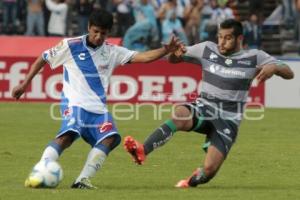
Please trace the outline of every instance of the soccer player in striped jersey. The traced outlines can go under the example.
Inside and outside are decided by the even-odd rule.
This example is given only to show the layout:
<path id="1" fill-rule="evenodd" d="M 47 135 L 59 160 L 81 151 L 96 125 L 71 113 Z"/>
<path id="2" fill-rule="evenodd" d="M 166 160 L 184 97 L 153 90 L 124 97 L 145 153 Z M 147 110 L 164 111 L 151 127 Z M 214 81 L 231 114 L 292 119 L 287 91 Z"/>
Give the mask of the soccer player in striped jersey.
<path id="1" fill-rule="evenodd" d="M 247 100 L 249 89 L 255 76 L 259 82 L 265 81 L 275 75 L 279 76 L 285 79 L 292 79 L 294 75 L 289 66 L 276 59 L 265 52 L 257 49 L 247 50 L 242 49 L 243 31 L 241 23 L 232 19 L 228 19 L 221 23 L 218 32 L 218 44 L 209 41 L 178 49 L 175 53 L 170 55 L 169 62 L 176 63 L 184 61 L 189 61 L 201 63 L 203 76 L 201 92 L 199 97 L 192 103 L 187 103 L 176 107 L 173 116 L 152 133 L 142 144 L 130 136 L 125 137 L 124 147 L 131 155 L 137 164 L 142 164 L 145 160 L 147 155 L 157 148 L 169 141 L 176 131 L 193 131 L 206 134 L 206 141 L 203 147 L 206 153 L 202 167 L 196 169 L 192 175 L 186 179 L 179 181 L 175 186 L 181 188 L 194 187 L 200 184 L 206 183 L 212 179 L 220 168 L 236 139 L 240 123 L 242 119 L 244 108 Z"/>
<path id="2" fill-rule="evenodd" d="M 63 66 L 63 88 L 61 102 L 61 111 L 63 118 L 61 128 L 56 137 L 46 148 L 42 155 L 41 160 L 48 159 L 57 160 L 63 151 L 71 145 L 77 138 L 82 137 L 92 148 L 88 155 L 86 162 L 80 174 L 71 186 L 72 188 L 95 189 L 89 179 L 94 176 L 96 171 L 100 169 L 109 153 L 119 144 L 121 139 L 112 116 L 107 110 L 106 101 L 106 92 L 108 88 L 108 82 L 114 68 L 127 63 L 140 63 L 151 62 L 164 56 L 180 47 L 180 43 L 178 39 L 173 37 L 169 43 L 158 49 L 142 52 L 131 51 L 125 48 L 107 43 L 105 40 L 113 24 L 113 15 L 104 10 L 92 13 L 89 19 L 88 34 L 75 38 L 63 39 L 58 45 L 43 52 L 43 54 L 36 59 L 24 81 L 19 85 L 13 89 L 12 96 L 18 100 L 26 89 L 36 74 L 48 63 L 52 69 Z M 32 186 L 28 180 L 24 186 Z"/>

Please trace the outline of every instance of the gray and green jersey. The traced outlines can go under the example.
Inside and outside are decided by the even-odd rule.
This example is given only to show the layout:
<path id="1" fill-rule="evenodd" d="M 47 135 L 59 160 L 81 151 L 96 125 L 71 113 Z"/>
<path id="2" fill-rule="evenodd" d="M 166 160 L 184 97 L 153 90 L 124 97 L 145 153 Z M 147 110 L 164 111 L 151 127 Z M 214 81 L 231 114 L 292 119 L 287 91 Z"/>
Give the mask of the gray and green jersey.
<path id="1" fill-rule="evenodd" d="M 265 64 L 277 63 L 278 61 L 273 57 L 261 50 L 254 49 L 250 50 L 242 50 L 229 56 L 225 56 L 220 53 L 216 44 L 208 41 L 187 47 L 187 51 L 184 58 L 193 58 L 202 64 L 202 81 L 200 98 L 205 104 L 212 105 L 222 112 L 223 115 L 230 118 L 234 118 L 237 124 L 239 124 L 242 117 L 244 104 L 246 103 L 250 86 L 257 73 L 258 69 Z"/>

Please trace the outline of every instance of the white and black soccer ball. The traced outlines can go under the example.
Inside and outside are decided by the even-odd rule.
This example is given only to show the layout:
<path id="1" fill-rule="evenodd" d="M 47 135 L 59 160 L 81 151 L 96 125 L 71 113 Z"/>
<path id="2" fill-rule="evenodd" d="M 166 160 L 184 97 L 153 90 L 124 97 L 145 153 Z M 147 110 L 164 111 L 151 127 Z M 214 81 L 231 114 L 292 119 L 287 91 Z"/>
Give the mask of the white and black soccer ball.
<path id="1" fill-rule="evenodd" d="M 59 163 L 55 161 L 51 160 L 42 160 L 44 161 L 39 161 L 33 168 L 28 178 L 25 183 L 25 186 L 36 188 L 41 188 L 45 187 L 46 188 L 55 188 L 59 184 L 63 177 L 63 171 Z"/>

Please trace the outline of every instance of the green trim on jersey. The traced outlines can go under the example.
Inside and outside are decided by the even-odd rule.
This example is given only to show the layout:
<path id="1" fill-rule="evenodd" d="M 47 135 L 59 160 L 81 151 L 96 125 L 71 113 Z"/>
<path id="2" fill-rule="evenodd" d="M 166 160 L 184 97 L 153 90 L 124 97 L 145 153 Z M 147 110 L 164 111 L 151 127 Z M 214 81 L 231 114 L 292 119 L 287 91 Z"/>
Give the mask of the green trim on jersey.
<path id="1" fill-rule="evenodd" d="M 211 143 L 209 140 L 208 142 L 204 143 L 202 147 L 202 148 L 206 153 L 208 148 L 211 144 Z"/>
<path id="2" fill-rule="evenodd" d="M 202 116 L 201 115 L 198 119 L 197 125 L 195 127 L 192 131 L 194 131 L 198 129 L 201 125 L 204 120 Z"/>
<path id="3" fill-rule="evenodd" d="M 173 121 L 170 119 L 166 121 L 165 120 L 165 124 L 171 129 L 173 135 L 177 130 L 177 128 Z"/>

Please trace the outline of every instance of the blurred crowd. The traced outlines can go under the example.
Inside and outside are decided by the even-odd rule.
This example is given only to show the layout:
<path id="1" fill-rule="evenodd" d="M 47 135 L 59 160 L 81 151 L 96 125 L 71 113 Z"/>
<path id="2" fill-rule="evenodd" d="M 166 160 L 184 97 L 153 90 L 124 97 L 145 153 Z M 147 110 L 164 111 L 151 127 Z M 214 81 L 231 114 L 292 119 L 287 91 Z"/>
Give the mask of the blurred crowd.
<path id="1" fill-rule="evenodd" d="M 12 35 L 43 36 L 75 36 L 87 33 L 88 17 L 93 10 L 101 9 L 105 9 L 113 13 L 115 22 L 111 35 L 111 37 L 123 37 L 123 45 L 130 49 L 142 51 L 157 47 L 162 43 L 167 42 L 172 34 L 177 35 L 184 43 L 188 45 L 207 40 L 215 41 L 218 24 L 225 19 L 231 18 L 235 18 L 243 22 L 245 34 L 245 45 L 250 48 L 259 48 L 261 44 L 261 33 L 263 24 L 266 19 L 269 22 L 275 19 L 279 19 L 280 23 L 287 23 L 291 25 L 296 32 L 298 38 L 300 34 L 299 28 L 300 18 L 300 0 L 278 0 L 278 4 L 282 8 L 277 15 L 273 13 L 273 18 L 266 18 L 262 15 L 264 0 L 248 0 L 248 13 L 246 19 L 240 19 L 235 9 L 237 5 L 247 0 L 2 0 L 0 3 L 0 34 Z"/>

